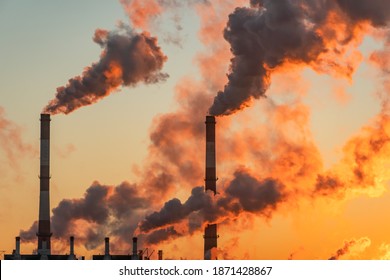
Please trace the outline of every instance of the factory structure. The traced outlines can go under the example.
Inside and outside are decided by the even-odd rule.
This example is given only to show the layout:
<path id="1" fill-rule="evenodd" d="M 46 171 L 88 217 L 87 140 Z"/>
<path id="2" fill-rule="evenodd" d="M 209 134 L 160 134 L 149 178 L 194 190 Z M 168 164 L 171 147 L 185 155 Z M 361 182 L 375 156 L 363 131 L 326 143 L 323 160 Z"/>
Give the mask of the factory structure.
<path id="1" fill-rule="evenodd" d="M 109 237 L 105 237 L 105 250 L 104 255 L 93 255 L 92 259 L 95 260 L 150 260 L 150 257 L 153 253 L 153 251 L 149 253 L 148 249 L 142 250 L 137 250 L 138 245 L 137 247 L 138 238 L 133 236 L 132 243 L 133 241 L 132 254 L 118 255 L 111 255 L 110 252 L 110 248 Z M 158 260 L 162 260 L 163 258 L 163 251 L 159 249 L 158 254 Z"/>
<path id="2" fill-rule="evenodd" d="M 49 114 L 41 114 L 40 123 L 40 173 L 39 177 L 40 181 L 39 212 L 39 216 L 37 238 L 37 254 L 23 255 L 20 252 L 20 237 L 16 237 L 16 241 L 15 248 L 12 254 L 8 255 L 9 254 L 4 255 L 4 260 L 72 260 L 77 259 L 74 253 L 74 236 L 70 237 L 70 250 L 68 255 L 59 255 L 51 254 L 51 236 L 52 236 L 50 224 L 50 144 L 50 123 L 51 119 Z"/>
<path id="3" fill-rule="evenodd" d="M 11 254 L 4 254 L 4 260 L 71 260 L 84 259 L 84 256 L 76 257 L 74 250 L 74 236 L 69 237 L 69 254 L 59 255 L 51 253 L 51 237 L 52 235 L 50 221 L 50 120 L 51 122 L 50 114 L 41 114 L 40 123 L 40 173 L 39 177 L 40 181 L 39 210 L 38 230 L 37 234 L 37 249 L 35 254 L 21 254 L 20 247 L 21 241 L 19 236 L 15 238 L 15 248 Z M 216 122 L 214 116 L 206 116 L 206 149 L 205 172 L 205 192 L 213 192 L 214 197 L 217 193 L 216 186 L 217 177 L 216 176 L 216 154 L 215 131 Z M 106 237 L 104 241 L 105 246 L 104 255 L 92 255 L 92 260 L 149 260 L 154 251 L 148 253 L 148 249 L 142 250 L 138 250 L 138 237 L 133 237 L 132 241 L 133 245 L 131 254 L 123 255 L 114 255 L 110 254 L 110 245 L 109 237 Z M 204 230 L 204 260 L 211 260 L 217 259 L 217 241 L 218 237 L 217 230 L 217 224 L 207 224 Z M 158 254 L 158 260 L 163 260 L 163 251 L 159 249 Z"/>

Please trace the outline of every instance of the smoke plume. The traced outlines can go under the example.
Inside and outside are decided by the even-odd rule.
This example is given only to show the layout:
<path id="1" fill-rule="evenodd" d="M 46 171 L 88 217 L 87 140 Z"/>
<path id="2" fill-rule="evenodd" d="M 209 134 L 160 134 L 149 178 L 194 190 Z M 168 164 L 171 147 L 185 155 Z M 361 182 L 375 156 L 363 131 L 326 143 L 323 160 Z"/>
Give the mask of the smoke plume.
<path id="1" fill-rule="evenodd" d="M 355 68 L 353 61 L 356 57 L 348 57 L 345 50 L 351 42 L 362 39 L 360 33 L 363 23 L 367 22 L 376 27 L 382 27 L 387 25 L 390 17 L 387 12 L 390 8 L 390 4 L 386 1 L 377 0 L 373 1 L 358 0 L 360 1 L 338 0 L 313 1 L 305 0 L 295 1 L 283 0 L 279 1 L 265 0 L 251 0 L 252 7 L 237 8 L 230 16 L 224 32 L 224 38 L 229 42 L 233 56 L 228 75 L 228 82 L 225 86 L 223 91 L 218 92 L 209 111 L 211 115 L 226 115 L 231 114 L 250 105 L 253 99 L 264 97 L 271 80 L 271 74 L 280 67 L 288 63 L 293 64 L 310 66 L 317 71 L 342 74 L 350 78 Z M 338 60 L 331 60 L 331 56 L 337 54 Z M 334 61 L 346 60 L 344 64 Z"/>
<path id="2" fill-rule="evenodd" d="M 214 202 L 211 196 L 205 192 L 203 187 L 196 187 L 192 189 L 191 195 L 183 204 L 176 197 L 166 202 L 160 211 L 147 215 L 145 219 L 140 222 L 139 229 L 145 238 L 145 243 L 156 244 L 165 240 L 179 237 L 201 229 L 205 223 L 238 216 L 243 212 L 270 216 L 277 206 L 287 196 L 283 192 L 284 186 L 274 179 L 258 180 L 244 170 L 239 170 L 234 174 L 234 178 L 226 188 L 225 195 Z M 100 245 L 104 237 L 111 235 L 118 237 L 124 242 L 130 242 L 130 236 L 136 232 L 137 223 L 146 212 L 151 201 L 147 195 L 139 193 L 136 186 L 125 182 L 115 187 L 102 185 L 95 181 L 87 190 L 82 199 L 64 199 L 54 208 L 51 223 L 54 237 L 66 240 L 71 235 L 78 234 L 78 238 L 84 243 L 86 248 L 93 249 Z M 35 241 L 37 229 L 37 221 L 35 221 L 29 230 L 19 232 L 23 241 Z M 183 232 L 177 230 L 174 225 L 184 221 L 188 222 L 187 229 Z"/>
<path id="3" fill-rule="evenodd" d="M 358 189 L 378 188 L 390 175 L 383 167 L 388 163 L 390 127 L 388 111 L 385 106 L 374 122 L 364 128 L 347 142 L 343 150 L 343 159 L 328 170 L 323 169 L 321 156 L 310 132 L 310 109 L 299 100 L 278 106 L 269 98 L 262 116 L 265 120 L 260 123 L 259 119 L 238 116 L 218 119 L 218 168 L 223 165 L 223 171 L 218 174 L 225 182 L 218 186 L 219 195 L 213 198 L 198 186 L 203 177 L 203 159 L 199 154 L 199 149 L 204 143 L 204 114 L 216 91 L 226 83 L 224 91 L 218 94 L 210 111 L 214 115 L 230 114 L 249 105 L 253 99 L 265 96 L 273 72 L 288 64 L 308 65 L 317 71 L 335 73 L 349 78 L 356 67 L 355 57 L 344 57 L 349 47 L 360 40 L 363 27 L 368 23 L 375 27 L 385 26 L 388 22 L 388 4 L 383 1 L 371 1 L 369 8 L 366 1 L 251 0 L 252 8 L 236 8 L 230 16 L 224 35 L 233 53 L 227 84 L 223 72 L 230 55 L 226 42 L 217 39 L 226 23 L 226 17 L 236 6 L 245 5 L 244 1 L 215 0 L 210 8 L 198 7 L 198 13 L 201 18 L 200 38 L 206 48 L 196 59 L 201 75 L 201 81 L 185 77 L 176 86 L 176 99 L 180 109 L 155 118 L 151 128 L 147 162 L 137 170 L 139 181 L 136 186 L 125 182 L 116 187 L 94 183 L 81 199 L 65 199 L 53 210 L 52 225 L 54 236 L 65 238 L 75 233 L 90 250 L 102 243 L 103 237 L 109 235 L 120 241 L 129 242 L 133 232 L 148 244 L 156 244 L 198 232 L 208 223 L 220 223 L 238 220 L 245 216 L 269 218 L 285 203 L 299 203 L 300 198 L 308 196 L 312 199 L 325 195 L 329 196 Z M 143 51 L 148 38 L 154 40 L 144 33 L 127 35 L 98 30 L 94 40 L 105 49 L 100 60 L 109 66 L 107 55 L 117 63 L 111 44 L 119 47 L 121 40 L 130 43 L 139 40 Z M 119 72 L 103 70 L 103 80 L 93 74 L 89 69 L 73 83 L 80 85 L 89 80 L 88 72 L 104 84 L 111 78 L 107 92 L 112 93 L 114 81 L 119 80 L 117 88 L 122 84 L 122 63 Z M 69 104 L 58 100 L 57 112 L 69 113 L 81 103 L 95 99 L 88 94 L 80 95 L 71 84 L 62 90 L 74 92 L 75 98 L 69 96 Z M 135 1 L 121 1 L 149 5 L 151 12 L 141 19 L 157 17 L 167 6 L 168 1 Z M 361 241 L 349 241 L 331 257 L 339 258 Z M 35 239 L 36 222 L 30 230 L 21 232 L 22 238 L 29 240 Z M 192 187 L 190 196 L 184 201 L 172 197 L 177 190 L 189 192 Z M 377 52 L 371 60 L 390 69 L 383 59 L 384 53 Z M 154 43 L 162 65 L 166 59 Z M 248 163 L 247 169 L 237 168 L 238 161 Z M 139 28 L 148 27 L 145 21 L 137 23 Z M 159 6 L 153 13 L 153 3 Z M 144 81 L 140 74 L 138 81 Z M 156 67 L 157 74 L 161 67 Z"/>
<path id="4" fill-rule="evenodd" d="M 182 220 L 187 217 L 192 212 L 201 210 L 206 208 L 207 205 L 211 205 L 211 199 L 205 192 L 203 187 L 195 187 L 192 191 L 191 195 L 183 205 L 180 200 L 176 198 L 172 199 L 165 203 L 159 212 L 155 212 L 147 216 L 145 220 L 141 223 L 140 228 L 142 232 L 147 232 L 153 229 L 161 227 L 178 222 Z"/>
<path id="5" fill-rule="evenodd" d="M 390 153 L 390 116 L 381 112 L 376 118 L 375 122 L 371 125 L 364 127 L 359 135 L 351 138 L 344 146 L 344 157 L 339 164 L 326 174 L 318 174 L 317 181 L 315 187 L 315 192 L 323 195 L 327 195 L 346 191 L 348 186 L 354 186 L 354 189 L 381 191 L 385 190 L 382 183 L 390 178 L 390 173 L 385 166 L 388 161 Z"/>
<path id="6" fill-rule="evenodd" d="M 112 186 L 102 185 L 95 181 L 86 191 L 83 198 L 75 199 L 64 199 L 53 210 L 51 221 L 52 230 L 55 237 L 60 239 L 67 240 L 69 236 L 74 235 L 89 249 L 93 249 L 100 245 L 105 236 L 113 235 L 125 242 L 130 242 L 130 235 L 135 229 L 137 222 L 143 217 L 145 209 L 147 209 L 149 202 L 144 194 L 139 193 L 137 186 L 124 182 L 117 186 Z M 21 237 L 24 241 L 34 241 L 36 237 L 37 227 L 37 222 L 34 222 L 30 229 L 19 233 Z"/>
<path id="7" fill-rule="evenodd" d="M 363 21 L 369 21 L 372 25 L 376 27 L 380 27 L 387 26 L 390 20 L 390 16 L 388 12 L 390 8 L 390 4 L 388 1 L 378 0 L 373 0 L 369 1 L 363 0 L 335 0 L 340 6 L 344 13 L 346 13 L 352 20 L 356 22 Z"/>
<path id="8" fill-rule="evenodd" d="M 163 241 L 174 239 L 182 236 L 185 235 L 177 231 L 174 227 L 175 226 L 169 226 L 169 227 L 156 230 L 153 231 L 146 235 L 145 243 L 153 245 L 154 244 L 158 244 L 162 242 Z"/>
<path id="9" fill-rule="evenodd" d="M 361 252 L 371 245 L 371 241 L 368 237 L 364 237 L 357 240 L 353 239 L 349 241 L 345 241 L 344 246 L 336 251 L 337 252 L 328 259 L 330 260 L 338 260 L 343 256 L 347 254 L 356 254 Z"/>
<path id="10" fill-rule="evenodd" d="M 164 81 L 168 76 L 167 74 L 160 72 L 167 58 L 157 44 L 157 39 L 146 32 L 139 34 L 128 28 L 123 27 L 118 31 L 109 32 L 101 29 L 96 30 L 93 40 L 103 48 L 99 61 L 86 68 L 81 76 L 75 77 L 69 80 L 66 86 L 57 88 L 56 97 L 42 110 L 46 113 L 54 114 L 61 113 L 67 114 L 81 107 L 93 104 L 110 94 L 121 86 L 134 86 L 141 82 L 148 84 Z"/>
<path id="11" fill-rule="evenodd" d="M 4 154 L 6 161 L 7 165 L 13 168 L 19 168 L 18 161 L 21 159 L 19 158 L 27 155 L 32 156 L 37 155 L 37 150 L 33 148 L 33 146 L 24 142 L 22 138 L 22 129 L 16 124 L 10 120 L 5 116 L 5 110 L 0 105 L 0 145 L 1 149 Z"/>
<path id="12" fill-rule="evenodd" d="M 259 180 L 245 170 L 241 169 L 236 171 L 232 180 L 218 199 L 215 202 L 210 195 L 205 192 L 203 187 L 195 187 L 192 191 L 191 196 L 183 203 L 177 198 L 172 199 L 165 203 L 163 207 L 158 212 L 154 212 L 146 217 L 139 225 L 139 230 L 144 233 L 151 233 L 159 242 L 172 237 L 166 234 L 167 230 L 172 231 L 172 226 L 184 221 L 188 229 L 187 232 L 193 232 L 202 229 L 205 223 L 211 223 L 220 222 L 226 219 L 238 217 L 242 213 L 250 213 L 269 217 L 277 207 L 279 203 L 285 200 L 286 196 L 283 185 L 276 180 L 272 179 Z"/>

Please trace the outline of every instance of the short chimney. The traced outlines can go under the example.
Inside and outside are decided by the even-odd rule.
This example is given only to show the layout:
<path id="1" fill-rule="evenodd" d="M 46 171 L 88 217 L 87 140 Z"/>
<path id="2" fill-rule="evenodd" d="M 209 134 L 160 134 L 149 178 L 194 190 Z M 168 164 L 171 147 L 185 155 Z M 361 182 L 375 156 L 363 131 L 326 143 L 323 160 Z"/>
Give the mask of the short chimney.
<path id="1" fill-rule="evenodd" d="M 72 235 L 70 238 L 70 255 L 74 255 L 74 238 Z"/>
<path id="2" fill-rule="evenodd" d="M 133 237 L 132 242 L 133 240 L 133 254 L 132 252 L 133 259 L 139 259 L 138 255 L 137 251 L 138 253 L 137 246 L 137 237 Z"/>
<path id="3" fill-rule="evenodd" d="M 76 258 L 75 254 L 74 253 L 74 237 L 72 236 L 70 236 L 70 247 L 69 260 L 75 260 Z"/>
<path id="4" fill-rule="evenodd" d="M 20 253 L 20 238 L 19 236 L 15 238 L 15 244 L 14 259 L 19 259 L 21 258 Z"/>
<path id="5" fill-rule="evenodd" d="M 109 237 L 106 237 L 105 240 L 105 252 L 104 259 L 106 260 L 111 259 L 110 254 L 110 250 Z"/>

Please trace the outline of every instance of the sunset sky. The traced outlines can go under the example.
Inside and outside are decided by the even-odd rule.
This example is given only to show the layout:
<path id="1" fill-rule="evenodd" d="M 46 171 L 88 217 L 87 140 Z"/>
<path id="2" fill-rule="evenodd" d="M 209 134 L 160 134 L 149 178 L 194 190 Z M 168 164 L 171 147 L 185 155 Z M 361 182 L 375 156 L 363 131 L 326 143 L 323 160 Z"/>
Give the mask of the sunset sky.
<path id="1" fill-rule="evenodd" d="M 2 0 L 0 4 L 0 228 L 0 251 L 13 252 L 15 236 L 22 235 L 22 253 L 30 254 L 36 247 L 33 224 L 38 218 L 39 175 L 39 119 L 49 102 L 62 103 L 54 98 L 57 92 L 68 94 L 73 90 L 67 81 L 90 71 L 100 71 L 109 87 L 103 98 L 64 114 L 61 108 L 51 111 L 51 207 L 54 211 L 52 248 L 54 252 L 68 253 L 68 237 L 73 234 L 76 239 L 76 255 L 103 253 L 103 236 L 111 236 L 113 253 L 123 254 L 129 250 L 132 236 L 139 235 L 142 247 L 164 250 L 164 258 L 203 259 L 203 226 L 209 222 L 218 222 L 219 259 L 390 259 L 390 109 L 388 101 L 390 64 L 390 4 L 377 0 L 366 14 L 359 9 L 371 1 L 359 0 L 354 11 L 345 0 L 327 0 L 327 9 L 306 6 L 320 1 L 283 1 L 297 4 L 274 6 L 271 1 L 196 0 L 178 1 L 139 0 L 21 1 Z M 188 197 L 197 195 L 195 187 L 204 185 L 205 138 L 205 118 L 210 108 L 216 119 L 218 195 L 214 197 L 202 194 L 204 208 L 194 207 Z M 124 39 L 142 38 L 140 45 L 131 45 L 136 51 L 137 67 L 129 67 L 130 78 L 140 77 L 129 83 L 124 82 L 128 64 L 104 47 L 124 44 Z M 147 223 L 167 209 L 175 210 L 174 205 L 183 217 L 165 217 L 165 222 L 145 229 Z M 223 110 L 214 99 L 219 91 L 228 105 Z M 93 200 L 98 189 L 105 195 L 90 204 L 86 202 L 86 191 Z M 91 64 L 109 60 L 103 71 Z M 152 70 L 144 65 L 160 61 Z M 246 18 L 245 31 L 237 30 Z M 96 95 L 87 91 L 85 101 Z M 209 206 L 215 210 L 215 214 L 206 213 Z M 290 16 L 287 11 L 304 11 Z M 83 212 L 75 206 L 87 205 Z M 229 19 L 230 26 L 222 36 Z M 97 209 L 104 209 L 102 217 Z M 265 26 L 274 32 L 267 33 Z"/>

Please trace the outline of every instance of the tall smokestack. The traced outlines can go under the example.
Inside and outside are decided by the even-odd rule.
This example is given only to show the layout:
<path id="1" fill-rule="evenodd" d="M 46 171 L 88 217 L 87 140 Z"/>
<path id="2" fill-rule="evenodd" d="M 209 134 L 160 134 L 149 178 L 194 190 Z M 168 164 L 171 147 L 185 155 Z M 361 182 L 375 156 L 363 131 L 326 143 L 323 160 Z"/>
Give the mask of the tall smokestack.
<path id="1" fill-rule="evenodd" d="M 50 163 L 50 123 L 51 119 L 49 114 L 42 114 L 40 119 L 41 123 L 40 152 L 40 191 L 39 214 L 39 221 L 37 237 L 38 237 L 38 254 L 45 255 L 51 255 L 51 244 L 50 239 L 52 234 L 50 230 L 50 206 L 49 183 L 50 177 L 49 173 Z"/>
<path id="2" fill-rule="evenodd" d="M 163 260 L 163 252 L 164 251 L 160 250 L 158 252 L 158 260 Z"/>
<path id="3" fill-rule="evenodd" d="M 206 116 L 206 150 L 205 187 L 205 191 L 212 190 L 216 196 L 216 183 L 217 179 L 216 174 L 216 156 L 215 133 L 215 124 L 216 126 L 215 116 Z M 216 259 L 217 239 L 218 238 L 217 231 L 217 224 L 210 224 L 205 227 L 204 242 L 204 259 L 209 260 Z"/>
<path id="4" fill-rule="evenodd" d="M 213 260 L 217 259 L 217 237 L 218 239 L 217 230 L 217 224 L 210 224 L 205 227 L 204 243 L 204 259 L 207 260 Z"/>
<path id="5" fill-rule="evenodd" d="M 216 124 L 214 116 L 206 116 L 206 155 L 205 178 L 205 191 L 211 190 L 216 194 L 216 157 L 215 134 L 215 124 Z"/>

